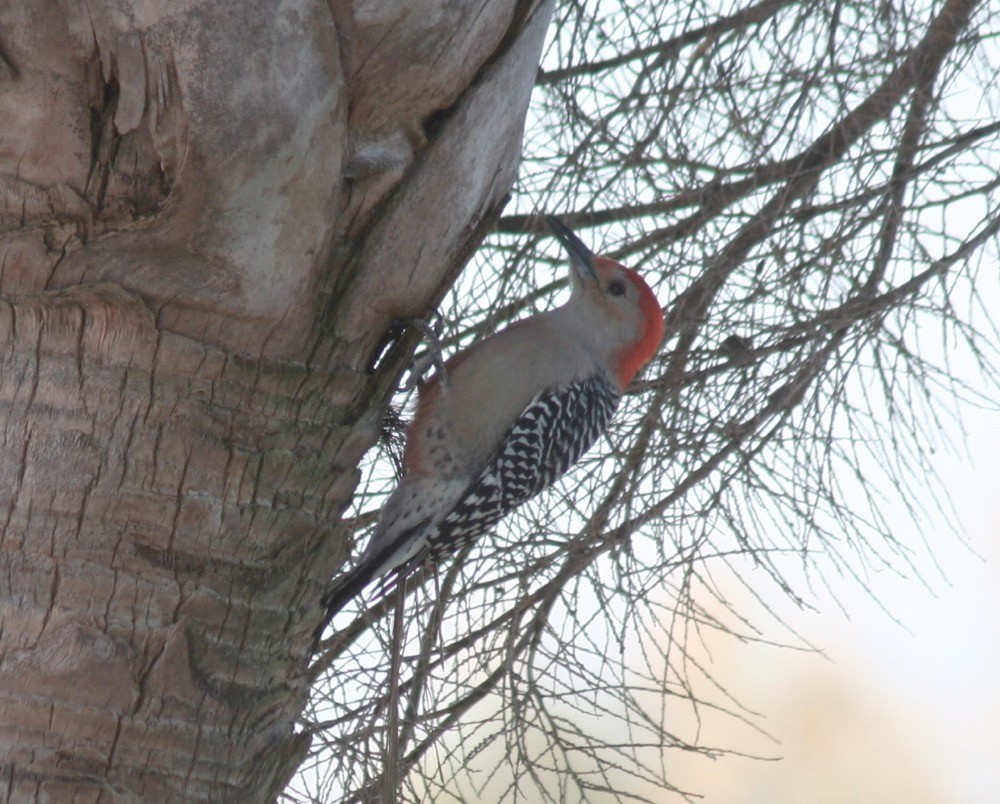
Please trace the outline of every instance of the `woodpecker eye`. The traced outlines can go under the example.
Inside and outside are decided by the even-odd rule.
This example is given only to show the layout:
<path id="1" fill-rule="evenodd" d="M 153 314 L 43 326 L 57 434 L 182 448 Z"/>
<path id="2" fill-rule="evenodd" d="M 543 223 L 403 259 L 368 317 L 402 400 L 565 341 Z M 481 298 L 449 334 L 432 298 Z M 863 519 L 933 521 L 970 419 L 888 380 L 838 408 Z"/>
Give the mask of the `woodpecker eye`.
<path id="1" fill-rule="evenodd" d="M 610 281 L 607 287 L 609 293 L 614 296 L 624 296 L 626 292 L 626 287 L 624 281 L 619 279 Z"/>

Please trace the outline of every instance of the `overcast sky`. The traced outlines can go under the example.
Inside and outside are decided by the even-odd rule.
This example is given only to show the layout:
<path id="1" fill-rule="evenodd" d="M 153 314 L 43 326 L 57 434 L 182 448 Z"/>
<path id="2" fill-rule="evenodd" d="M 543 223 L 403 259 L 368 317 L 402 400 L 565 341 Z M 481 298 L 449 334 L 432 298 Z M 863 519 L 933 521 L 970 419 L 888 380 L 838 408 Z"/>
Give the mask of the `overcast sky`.
<path id="1" fill-rule="evenodd" d="M 940 522 L 927 522 L 927 535 L 946 580 L 925 560 L 930 591 L 920 584 L 887 575 L 874 578 L 872 587 L 901 624 L 895 623 L 850 581 L 838 585 L 838 595 L 849 612 L 849 620 L 832 605 L 823 605 L 820 614 L 800 612 L 776 595 L 772 602 L 795 628 L 825 653 L 826 657 L 722 639 L 711 646 L 713 667 L 741 700 L 762 715 L 760 722 L 781 744 L 721 720 L 704 734 L 707 742 L 781 759 L 770 763 L 728 756 L 716 761 L 694 756 L 676 758 L 674 781 L 692 792 L 704 793 L 706 804 L 990 804 L 1000 801 L 1000 413 L 970 410 L 965 414 L 972 460 L 939 452 L 934 460 L 964 526 L 970 547 L 966 547 Z M 902 509 L 892 519 L 911 531 L 914 527 Z"/>

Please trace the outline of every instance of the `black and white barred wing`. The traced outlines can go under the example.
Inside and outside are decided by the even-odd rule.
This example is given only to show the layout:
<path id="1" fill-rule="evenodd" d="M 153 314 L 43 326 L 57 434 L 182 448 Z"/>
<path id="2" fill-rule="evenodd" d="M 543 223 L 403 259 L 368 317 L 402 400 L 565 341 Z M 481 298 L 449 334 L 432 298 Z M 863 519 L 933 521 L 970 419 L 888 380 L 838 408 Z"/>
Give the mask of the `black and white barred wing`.
<path id="1" fill-rule="evenodd" d="M 498 450 L 456 506 L 439 524 L 429 536 L 429 551 L 436 558 L 456 551 L 489 529 L 510 511 L 548 487 L 576 463 L 606 429 L 618 405 L 619 397 L 616 389 L 604 377 L 595 377 L 572 384 L 563 389 L 542 394 L 531 403 L 509 429 Z"/>

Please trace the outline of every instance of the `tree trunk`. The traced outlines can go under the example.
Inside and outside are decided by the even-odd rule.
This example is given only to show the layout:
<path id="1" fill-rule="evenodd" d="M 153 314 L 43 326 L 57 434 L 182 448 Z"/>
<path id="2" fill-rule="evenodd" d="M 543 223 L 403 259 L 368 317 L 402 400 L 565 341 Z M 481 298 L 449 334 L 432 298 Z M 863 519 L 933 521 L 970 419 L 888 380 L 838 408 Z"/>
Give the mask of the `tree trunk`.
<path id="1" fill-rule="evenodd" d="M 491 223 L 513 184 L 525 112 L 552 4 L 503 0 L 469 8 L 442 1 L 368 3 L 243 0 L 158 4 L 34 0 L 0 6 L 0 524 L 0 788 L 10 801 L 273 800 L 309 746 L 294 724 L 307 696 L 306 652 L 324 585 L 352 548 L 338 522 L 356 483 L 356 465 L 377 436 L 382 412 L 413 341 L 396 343 L 374 373 L 367 370 L 396 317 L 421 315 L 434 306 Z"/>

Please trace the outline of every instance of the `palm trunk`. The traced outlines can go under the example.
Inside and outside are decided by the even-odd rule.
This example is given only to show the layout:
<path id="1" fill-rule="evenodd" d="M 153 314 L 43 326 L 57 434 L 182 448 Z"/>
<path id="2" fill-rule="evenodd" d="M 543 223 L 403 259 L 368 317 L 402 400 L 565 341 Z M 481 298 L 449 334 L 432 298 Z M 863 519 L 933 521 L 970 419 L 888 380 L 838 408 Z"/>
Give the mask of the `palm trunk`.
<path id="1" fill-rule="evenodd" d="M 347 3 L 210 2 L 171 11 L 88 4 L 87 12 L 40 1 L 0 6 L 0 294 L 0 544 L 0 789 L 10 801 L 272 801 L 309 747 L 295 723 L 307 697 L 307 650 L 325 585 L 351 548 L 339 521 L 355 487 L 357 463 L 376 438 L 381 413 L 413 344 L 410 339 L 392 349 L 374 374 L 365 371 L 395 317 L 423 314 L 437 302 L 501 207 L 513 181 L 525 111 L 550 10 L 548 3 L 492 3 L 484 13 L 443 13 L 445 4 L 410 15 L 393 3 L 358 20 Z"/>

